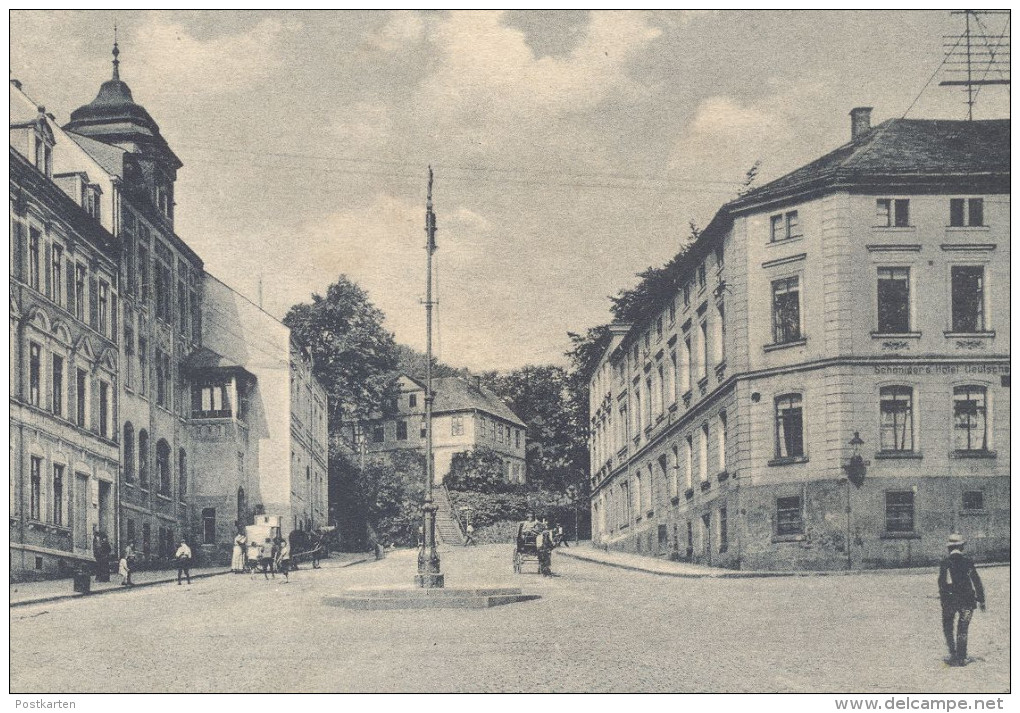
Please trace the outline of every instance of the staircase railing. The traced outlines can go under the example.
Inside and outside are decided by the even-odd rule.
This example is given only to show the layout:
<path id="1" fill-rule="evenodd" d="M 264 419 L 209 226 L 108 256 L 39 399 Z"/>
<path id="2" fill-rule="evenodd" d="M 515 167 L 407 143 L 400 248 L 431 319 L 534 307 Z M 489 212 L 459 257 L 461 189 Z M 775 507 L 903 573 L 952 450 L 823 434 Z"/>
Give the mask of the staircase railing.
<path id="1" fill-rule="evenodd" d="M 448 520 L 454 523 L 457 527 L 460 540 L 463 544 L 464 538 L 464 526 L 454 508 L 447 488 L 445 484 L 441 484 L 433 490 L 436 495 L 437 512 L 444 512 Z"/>

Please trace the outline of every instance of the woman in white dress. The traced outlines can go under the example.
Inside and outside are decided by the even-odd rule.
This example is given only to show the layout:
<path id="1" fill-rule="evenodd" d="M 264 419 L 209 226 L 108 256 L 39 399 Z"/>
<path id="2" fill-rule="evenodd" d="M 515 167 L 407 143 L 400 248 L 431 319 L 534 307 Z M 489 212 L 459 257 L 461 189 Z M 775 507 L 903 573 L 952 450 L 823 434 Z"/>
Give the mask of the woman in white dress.
<path id="1" fill-rule="evenodd" d="M 245 572 L 245 565 L 246 547 L 247 541 L 246 537 L 243 533 L 239 532 L 236 536 L 234 540 L 231 565 L 232 572 L 237 573 Z"/>

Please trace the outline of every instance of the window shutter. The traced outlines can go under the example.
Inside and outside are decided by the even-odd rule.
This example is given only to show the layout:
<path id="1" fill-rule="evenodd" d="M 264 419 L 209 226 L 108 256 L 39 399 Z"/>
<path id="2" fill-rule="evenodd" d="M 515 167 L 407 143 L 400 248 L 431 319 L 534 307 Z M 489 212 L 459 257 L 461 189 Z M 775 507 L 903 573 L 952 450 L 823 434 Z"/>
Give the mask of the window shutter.
<path id="1" fill-rule="evenodd" d="M 89 284 L 89 314 L 90 324 L 93 328 L 97 328 L 98 316 L 98 282 L 96 277 L 90 277 Z"/>
<path id="2" fill-rule="evenodd" d="M 14 255 L 13 257 L 15 277 L 20 280 L 24 280 L 24 263 L 26 250 L 25 239 L 25 226 L 19 221 L 14 221 L 13 225 L 14 229 Z"/>
<path id="3" fill-rule="evenodd" d="M 72 315 L 76 315 L 75 270 L 74 262 L 69 259 L 66 261 L 67 309 Z"/>
<path id="4" fill-rule="evenodd" d="M 53 292 L 52 279 L 52 249 L 51 244 L 47 243 L 44 250 L 44 260 L 43 271 L 45 275 L 45 295 L 48 297 L 52 297 Z"/>

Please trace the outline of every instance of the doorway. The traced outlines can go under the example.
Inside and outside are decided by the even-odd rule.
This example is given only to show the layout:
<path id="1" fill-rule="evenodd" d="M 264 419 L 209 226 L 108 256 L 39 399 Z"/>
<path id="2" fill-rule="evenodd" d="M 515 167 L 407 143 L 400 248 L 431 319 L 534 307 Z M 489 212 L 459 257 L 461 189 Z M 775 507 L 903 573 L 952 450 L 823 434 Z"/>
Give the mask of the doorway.
<path id="1" fill-rule="evenodd" d="M 75 478 L 73 519 L 74 541 L 75 548 L 79 550 L 89 550 L 91 546 L 88 528 L 89 486 L 89 478 L 88 474 L 77 473 Z"/>

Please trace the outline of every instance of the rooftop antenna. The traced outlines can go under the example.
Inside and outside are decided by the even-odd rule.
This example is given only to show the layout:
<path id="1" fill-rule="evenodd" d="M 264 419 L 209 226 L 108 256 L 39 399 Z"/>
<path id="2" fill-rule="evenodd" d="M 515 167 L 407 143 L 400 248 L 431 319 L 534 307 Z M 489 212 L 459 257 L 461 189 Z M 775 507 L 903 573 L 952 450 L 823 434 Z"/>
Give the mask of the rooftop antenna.
<path id="1" fill-rule="evenodd" d="M 973 120 L 973 108 L 981 87 L 991 85 L 1010 85 L 1010 44 L 1009 31 L 1010 23 L 1009 10 L 953 10 L 950 15 L 963 15 L 965 20 L 964 32 L 959 35 L 943 35 L 945 54 L 944 64 L 948 67 L 945 73 L 946 79 L 940 82 L 940 86 L 964 86 L 967 94 L 968 120 Z M 1005 22 L 1001 33 L 997 35 L 989 31 L 982 17 L 1005 15 Z M 992 71 L 997 73 L 999 77 L 989 78 Z"/>

